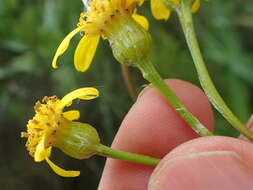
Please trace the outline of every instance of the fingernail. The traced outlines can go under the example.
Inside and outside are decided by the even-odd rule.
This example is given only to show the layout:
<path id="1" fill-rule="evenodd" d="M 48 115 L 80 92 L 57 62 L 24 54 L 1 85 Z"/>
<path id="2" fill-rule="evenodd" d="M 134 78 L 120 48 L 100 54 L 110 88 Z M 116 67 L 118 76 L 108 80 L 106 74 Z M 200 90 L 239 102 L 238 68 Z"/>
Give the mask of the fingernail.
<path id="1" fill-rule="evenodd" d="M 188 189 L 201 190 L 205 189 L 206 190 L 223 189 L 236 190 L 241 189 L 248 190 L 253 189 L 253 171 L 248 168 L 246 163 L 242 159 L 239 155 L 234 152 L 230 151 L 212 151 L 206 152 L 195 153 L 177 157 L 166 161 L 163 161 L 161 167 L 155 170 L 151 177 L 149 185 L 148 190 L 162 190 L 166 189 L 181 190 Z"/>
<path id="2" fill-rule="evenodd" d="M 136 100 L 137 103 L 138 101 L 150 88 L 150 84 L 147 84 L 142 86 L 143 88 L 143 89 L 139 94 Z"/>

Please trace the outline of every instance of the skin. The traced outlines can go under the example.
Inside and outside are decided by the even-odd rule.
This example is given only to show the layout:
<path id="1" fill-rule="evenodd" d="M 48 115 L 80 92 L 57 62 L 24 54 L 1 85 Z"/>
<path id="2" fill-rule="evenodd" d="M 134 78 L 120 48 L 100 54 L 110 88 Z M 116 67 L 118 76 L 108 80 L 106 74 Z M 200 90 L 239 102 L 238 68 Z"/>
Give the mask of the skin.
<path id="1" fill-rule="evenodd" d="M 162 160 L 156 167 L 141 165 L 113 159 L 107 159 L 107 160 L 100 184 L 98 190 L 163 190 L 167 189 L 180 190 L 224 190 L 222 189 L 236 190 L 240 189 L 249 190 L 253 190 L 253 147 L 250 142 L 247 142 L 245 137 L 241 137 L 241 140 L 229 137 L 216 136 L 210 137 L 200 137 L 194 133 L 187 124 L 163 98 L 155 89 L 148 87 L 141 94 L 124 119 L 116 136 L 111 147 L 123 150 L 152 156 L 162 158 Z M 207 98 L 199 88 L 187 82 L 173 79 L 166 81 L 182 102 L 209 130 L 213 130 L 214 126 L 214 122 L 212 110 Z M 252 127 L 253 118 L 249 121 L 248 125 Z"/>

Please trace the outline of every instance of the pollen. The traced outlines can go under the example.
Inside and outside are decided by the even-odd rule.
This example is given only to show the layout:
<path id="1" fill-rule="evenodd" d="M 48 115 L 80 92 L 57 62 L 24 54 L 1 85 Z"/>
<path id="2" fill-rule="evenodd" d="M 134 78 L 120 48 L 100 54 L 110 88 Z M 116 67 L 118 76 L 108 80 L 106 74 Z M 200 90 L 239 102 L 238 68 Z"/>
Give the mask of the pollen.
<path id="1" fill-rule="evenodd" d="M 61 126 L 60 124 L 63 123 L 64 117 L 62 116 L 62 112 L 61 110 L 57 110 L 57 105 L 58 105 L 60 101 L 56 96 L 53 96 L 49 97 L 44 97 L 41 104 L 40 100 L 35 104 L 34 108 L 35 112 L 35 116 L 30 120 L 28 121 L 27 128 L 27 132 L 21 132 L 21 137 L 23 138 L 27 138 L 26 147 L 29 152 L 29 154 L 33 157 L 36 150 L 37 146 L 42 139 L 43 136 L 45 136 L 45 148 L 47 148 L 51 146 L 55 143 L 56 139 L 56 134 L 58 130 Z"/>
<path id="2" fill-rule="evenodd" d="M 110 33 L 117 29 L 118 24 L 122 23 L 122 20 L 129 18 L 134 12 L 137 1 L 127 0 L 94 0 L 88 2 L 89 6 L 89 10 L 86 12 L 82 12 L 80 15 L 78 26 L 82 26 L 83 27 L 83 31 L 85 34 L 96 35 L 101 35 L 106 38 L 107 37 L 109 37 Z"/>

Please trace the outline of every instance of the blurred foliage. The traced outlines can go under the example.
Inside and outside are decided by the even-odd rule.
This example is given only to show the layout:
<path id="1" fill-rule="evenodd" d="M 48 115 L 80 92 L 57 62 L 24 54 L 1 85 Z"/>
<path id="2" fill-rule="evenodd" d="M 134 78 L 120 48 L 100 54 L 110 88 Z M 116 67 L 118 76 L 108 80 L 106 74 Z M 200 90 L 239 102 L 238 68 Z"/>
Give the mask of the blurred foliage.
<path id="1" fill-rule="evenodd" d="M 78 102 L 74 105 L 83 111 L 81 120 L 93 124 L 99 130 L 102 140 L 105 144 L 110 144 L 122 119 L 132 104 L 131 100 L 123 84 L 123 80 L 120 74 L 120 65 L 113 59 L 111 51 L 107 42 L 100 43 L 94 62 L 87 73 L 79 73 L 74 70 L 73 63 L 73 53 L 79 39 L 77 36 L 72 42 L 70 49 L 59 59 L 60 69 L 53 70 L 50 64 L 57 46 L 66 34 L 74 28 L 79 17 L 82 6 L 81 1 L 43 0 L 1 0 L 0 13 L 0 128 L 0 185 L 2 190 L 23 189 L 67 189 L 96 189 L 105 159 L 97 157 L 83 161 L 76 161 L 55 150 L 53 156 L 59 165 L 73 169 L 81 169 L 82 175 L 75 179 L 67 179 L 56 176 L 44 163 L 38 164 L 33 162 L 24 148 L 24 141 L 19 137 L 20 131 L 24 131 L 27 120 L 33 116 L 33 104 L 45 95 L 52 95 L 56 94 L 60 97 L 71 90 L 84 86 L 96 86 L 101 92 L 101 98 L 88 102 Z M 252 112 L 253 60 L 253 0 L 237 0 L 231 1 L 225 0 L 213 1 L 202 2 L 201 10 L 194 16 L 196 28 L 207 65 L 218 89 L 228 104 L 241 120 L 245 122 Z M 154 44 L 152 59 L 164 78 L 179 78 L 199 85 L 196 73 L 188 50 L 185 43 L 176 15 L 174 13 L 169 22 L 159 22 L 153 19 L 150 14 L 148 2 L 140 11 L 149 18 Z M 216 113 L 216 130 L 218 134 L 237 136 L 237 134 L 221 116 Z M 133 69 L 133 73 L 136 84 L 140 86 L 145 83 L 139 72 Z"/>

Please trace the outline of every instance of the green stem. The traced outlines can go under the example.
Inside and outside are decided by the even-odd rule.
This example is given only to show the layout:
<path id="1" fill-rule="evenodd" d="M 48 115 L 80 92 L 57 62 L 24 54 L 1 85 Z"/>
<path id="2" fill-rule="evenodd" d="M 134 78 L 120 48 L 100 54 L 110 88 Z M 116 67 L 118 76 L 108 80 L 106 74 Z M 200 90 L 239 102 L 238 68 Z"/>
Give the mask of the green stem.
<path id="1" fill-rule="evenodd" d="M 225 103 L 219 94 L 214 85 L 210 77 L 205 65 L 199 46 L 196 36 L 195 32 L 192 18 L 191 5 L 191 1 L 187 0 L 182 0 L 181 2 L 181 6 L 180 6 L 176 9 L 183 29 L 184 34 L 194 62 L 196 69 L 197 70 L 200 82 L 207 96 L 213 105 L 227 120 L 233 127 L 246 136 L 251 139 L 253 139 L 253 134 L 232 112 Z"/>
<path id="2" fill-rule="evenodd" d="M 177 97 L 167 85 L 160 76 L 150 61 L 146 59 L 139 63 L 135 65 L 142 71 L 143 77 L 154 85 L 167 100 L 184 119 L 191 127 L 191 128 L 201 136 L 209 136 L 213 135 L 204 125 L 200 123 L 200 122 L 197 118 L 192 115 L 192 113 L 187 110 L 185 106 L 181 104 L 179 99 Z"/>
<path id="3" fill-rule="evenodd" d="M 132 162 L 137 163 L 149 165 L 157 165 L 160 161 L 160 159 L 147 156 L 139 154 L 131 153 L 118 150 L 114 149 L 111 148 L 101 144 L 99 144 L 96 150 L 98 155 L 105 156 L 105 157 L 109 157 L 118 159 Z"/>

